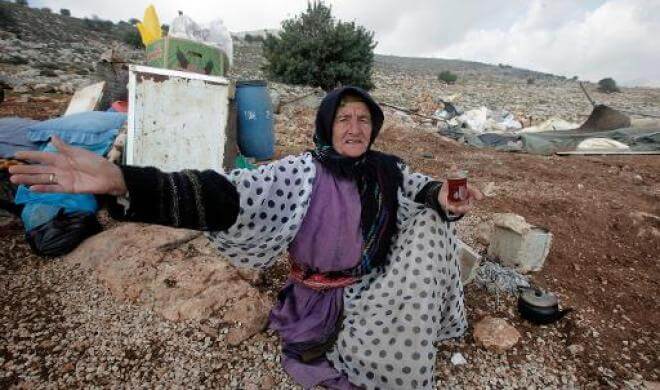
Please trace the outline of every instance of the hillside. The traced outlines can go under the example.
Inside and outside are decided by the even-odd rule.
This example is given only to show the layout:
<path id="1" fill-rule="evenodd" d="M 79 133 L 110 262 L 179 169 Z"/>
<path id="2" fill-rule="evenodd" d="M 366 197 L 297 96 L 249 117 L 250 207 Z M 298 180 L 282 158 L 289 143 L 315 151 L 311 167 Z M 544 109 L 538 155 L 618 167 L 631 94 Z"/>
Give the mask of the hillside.
<path id="1" fill-rule="evenodd" d="M 483 105 L 493 109 L 503 109 L 539 121 L 555 116 L 571 121 L 581 122 L 591 112 L 591 107 L 575 80 L 529 70 L 514 68 L 504 64 L 492 65 L 469 61 L 423 58 L 412 58 L 376 55 L 373 73 L 375 85 L 374 94 L 384 102 L 407 107 L 415 107 L 425 100 L 451 97 L 463 109 L 476 108 Z M 0 71 L 3 79 L 18 92 L 28 93 L 38 85 L 40 91 L 57 91 L 70 93 L 76 88 L 89 82 L 96 63 L 105 49 L 114 48 L 130 62 L 139 63 L 143 60 L 142 52 L 131 48 L 122 41 L 124 34 L 133 27 L 125 22 L 114 24 L 108 22 L 74 18 L 0 1 L 0 8 L 4 15 L 9 15 L 10 26 L 0 26 Z M 623 110 L 660 115 L 660 89 L 646 88 L 622 88 L 623 93 L 603 94 L 596 91 L 595 84 L 585 83 L 595 101 Z M 252 79 L 265 77 L 259 68 L 264 63 L 259 42 L 252 43 L 235 38 L 234 65 L 229 76 L 234 79 Z M 450 70 L 460 77 L 455 85 L 447 85 L 437 80 L 437 74 L 443 70 Z"/>

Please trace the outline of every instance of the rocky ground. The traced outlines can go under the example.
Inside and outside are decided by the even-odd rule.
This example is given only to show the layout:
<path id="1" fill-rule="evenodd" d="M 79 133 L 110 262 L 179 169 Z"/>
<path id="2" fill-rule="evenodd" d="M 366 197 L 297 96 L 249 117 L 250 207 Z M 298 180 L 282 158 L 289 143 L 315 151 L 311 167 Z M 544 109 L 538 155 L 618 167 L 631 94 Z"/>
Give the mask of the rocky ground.
<path id="1" fill-rule="evenodd" d="M 387 108 L 385 128 L 375 147 L 403 157 L 414 169 L 437 176 L 456 163 L 469 170 L 471 182 L 488 189 L 489 196 L 458 224 L 463 239 L 477 250 L 486 251 L 477 227 L 500 211 L 520 214 L 532 223 L 549 228 L 555 239 L 543 270 L 530 276 L 531 283 L 559 294 L 561 305 L 575 310 L 553 326 L 536 326 L 522 320 L 516 311 L 516 298 L 506 294 L 491 294 L 473 284 L 466 285 L 466 303 L 471 326 L 488 316 L 506 319 L 522 335 L 516 346 L 502 353 L 477 345 L 472 326 L 463 338 L 439 344 L 437 388 L 657 388 L 659 379 L 658 294 L 660 239 L 660 160 L 655 156 L 566 157 L 524 155 L 469 148 L 437 135 L 437 128 L 428 121 Z M 229 339 L 233 326 L 218 312 L 201 319 L 168 319 L 157 306 L 122 297 L 92 268 L 68 258 L 42 259 L 32 254 L 25 242 L 19 221 L 0 215 L 0 388 L 76 388 L 109 387 L 268 389 L 296 388 L 280 367 L 278 337 L 266 330 L 237 345 Z M 374 94 L 380 101 L 429 113 L 438 98 L 450 97 L 464 109 L 485 106 L 523 114 L 539 121 L 555 116 L 580 123 L 592 110 L 576 82 L 549 75 L 475 63 L 376 56 Z M 42 42 L 47 38 L 21 39 L 14 33 L 0 32 L 0 47 L 30 49 L 20 64 L 5 61 L 14 51 L 0 50 L 0 72 L 14 87 L 0 107 L 0 116 L 18 115 L 42 120 L 63 114 L 71 89 L 58 87 L 69 82 L 73 88 L 87 82 L 97 54 L 107 46 L 85 45 L 79 61 L 58 61 L 65 47 Z M 277 157 L 310 149 L 316 90 L 273 83 L 283 105 L 276 119 Z M 625 88 L 621 94 L 599 94 L 590 83 L 587 88 L 596 100 L 624 110 L 653 114 L 660 112 L 660 89 Z M 261 78 L 259 46 L 237 44 L 233 79 Z M 252 281 L 257 291 L 274 298 L 287 270 L 283 262 L 268 273 L 265 281 Z M 176 261 L 201 255 L 180 244 L 165 255 Z M 459 73 L 459 81 L 452 86 L 438 82 L 435 75 L 444 68 Z M 29 73 L 40 62 L 53 62 L 55 76 Z M 449 360 L 458 352 L 467 360 L 457 366 Z M 44 89 L 35 86 L 52 82 L 52 88 Z M 105 220 L 107 230 L 117 224 Z"/>

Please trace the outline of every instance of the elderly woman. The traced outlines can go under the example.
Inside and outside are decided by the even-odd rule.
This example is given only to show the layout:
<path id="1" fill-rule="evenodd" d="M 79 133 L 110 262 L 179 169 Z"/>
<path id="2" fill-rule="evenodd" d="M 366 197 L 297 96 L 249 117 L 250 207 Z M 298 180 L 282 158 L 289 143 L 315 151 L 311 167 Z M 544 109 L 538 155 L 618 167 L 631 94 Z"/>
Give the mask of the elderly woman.
<path id="1" fill-rule="evenodd" d="M 226 176 L 212 171 L 186 171 L 165 174 L 154 168 L 116 166 L 92 154 L 53 140 L 61 154 L 26 152 L 16 157 L 36 161 L 41 165 L 11 167 L 12 182 L 26 184 L 36 191 L 108 194 L 117 198 L 109 204 L 114 218 L 204 230 L 222 254 L 237 266 L 268 268 L 283 252 L 288 250 L 291 272 L 270 315 L 270 327 L 281 335 L 284 368 L 304 389 L 318 385 L 338 389 L 361 388 L 432 389 L 437 340 L 461 335 L 466 327 L 462 288 L 457 261 L 457 238 L 453 221 L 468 210 L 470 201 L 481 197 L 478 191 L 469 187 L 466 203 L 450 205 L 445 185 L 426 176 L 411 172 L 400 159 L 370 149 L 383 123 L 383 112 L 370 96 L 360 88 L 346 87 L 331 91 L 322 102 L 316 117 L 315 150 L 295 157 L 290 156 L 254 170 L 235 169 Z"/>

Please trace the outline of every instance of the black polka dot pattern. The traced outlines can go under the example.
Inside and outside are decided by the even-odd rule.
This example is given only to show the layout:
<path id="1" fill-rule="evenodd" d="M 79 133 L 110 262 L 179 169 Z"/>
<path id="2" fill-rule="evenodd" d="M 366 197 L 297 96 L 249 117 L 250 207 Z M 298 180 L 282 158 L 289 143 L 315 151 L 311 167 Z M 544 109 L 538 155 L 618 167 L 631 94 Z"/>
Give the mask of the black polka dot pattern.
<path id="1" fill-rule="evenodd" d="M 389 264 L 381 274 L 377 270 L 363 278 L 361 282 L 344 290 L 344 322 L 335 347 L 327 356 L 333 366 L 346 373 L 350 381 L 367 389 L 432 389 L 435 385 L 433 378 L 436 355 L 435 342 L 442 339 L 461 336 L 467 327 L 463 303 L 463 293 L 456 250 L 453 245 L 456 241 L 455 232 L 451 223 L 441 221 L 436 212 L 414 202 L 405 193 L 399 199 L 399 232 L 393 241 Z M 408 185 L 413 196 L 428 181 L 409 174 L 404 178 L 413 182 Z"/>
<path id="2" fill-rule="evenodd" d="M 231 171 L 227 176 L 236 187 L 240 195 L 240 203 L 241 211 L 237 220 L 226 232 L 211 232 L 206 235 L 215 243 L 220 252 L 226 256 L 235 266 L 263 268 L 270 266 L 280 253 L 286 249 L 297 233 L 309 202 L 316 172 L 311 155 L 307 153 L 300 156 L 289 156 L 270 164 L 261 166 L 254 170 L 238 169 Z"/>
<path id="3" fill-rule="evenodd" d="M 455 231 L 450 223 L 441 221 L 436 212 L 412 201 L 415 196 L 431 179 L 423 175 L 411 172 L 407 167 L 401 165 L 404 176 L 403 190 L 399 191 L 397 221 L 399 232 L 393 241 L 386 266 L 367 275 L 358 283 L 344 290 L 344 314 L 343 325 L 333 349 L 327 356 L 333 366 L 347 375 L 351 382 L 367 389 L 433 389 L 436 352 L 434 344 L 439 339 L 461 336 L 467 326 L 463 306 L 463 290 L 460 282 Z M 235 266 L 267 267 L 294 239 L 308 206 L 316 171 L 310 154 L 297 157 L 289 157 L 251 171 L 234 170 L 227 176 L 239 189 L 241 211 L 236 223 L 225 232 L 209 232 L 208 236 Z"/>

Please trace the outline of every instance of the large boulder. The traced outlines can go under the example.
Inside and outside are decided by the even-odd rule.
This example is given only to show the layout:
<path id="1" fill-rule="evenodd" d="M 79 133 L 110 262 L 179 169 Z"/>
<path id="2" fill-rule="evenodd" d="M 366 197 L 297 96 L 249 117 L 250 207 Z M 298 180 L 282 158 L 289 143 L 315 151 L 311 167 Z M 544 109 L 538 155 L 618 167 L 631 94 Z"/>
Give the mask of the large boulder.
<path id="1" fill-rule="evenodd" d="M 197 248 L 204 239 L 200 232 L 149 225 L 126 223 L 101 233 L 85 241 L 64 260 L 89 269 L 108 290 L 117 298 L 146 306 L 170 320 L 199 320 L 226 313 L 223 319 L 234 325 L 229 331 L 233 344 L 237 344 L 264 329 L 271 304 L 267 297 L 251 285 L 238 270 L 221 257 L 208 251 L 208 247 Z"/>

